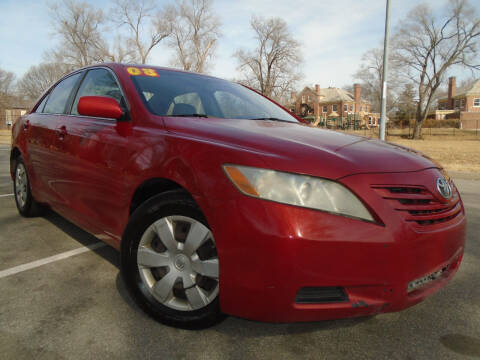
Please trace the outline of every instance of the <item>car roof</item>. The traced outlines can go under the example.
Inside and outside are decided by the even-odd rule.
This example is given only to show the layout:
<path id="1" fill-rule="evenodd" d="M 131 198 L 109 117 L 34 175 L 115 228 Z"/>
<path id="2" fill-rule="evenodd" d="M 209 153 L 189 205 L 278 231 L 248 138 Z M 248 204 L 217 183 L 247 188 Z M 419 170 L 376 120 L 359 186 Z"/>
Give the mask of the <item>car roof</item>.
<path id="1" fill-rule="evenodd" d="M 152 68 L 157 69 L 163 71 L 178 72 L 182 73 L 195 75 L 202 76 L 215 79 L 226 80 L 221 78 L 214 76 L 202 73 L 194 72 L 176 68 L 172 68 L 154 65 L 147 64 L 129 63 L 106 62 L 102 63 L 93 64 L 76 69 L 65 76 L 61 78 L 63 78 L 78 71 L 99 67 L 107 67 L 113 70 L 115 70 L 121 67 L 125 68 L 126 67 Z"/>

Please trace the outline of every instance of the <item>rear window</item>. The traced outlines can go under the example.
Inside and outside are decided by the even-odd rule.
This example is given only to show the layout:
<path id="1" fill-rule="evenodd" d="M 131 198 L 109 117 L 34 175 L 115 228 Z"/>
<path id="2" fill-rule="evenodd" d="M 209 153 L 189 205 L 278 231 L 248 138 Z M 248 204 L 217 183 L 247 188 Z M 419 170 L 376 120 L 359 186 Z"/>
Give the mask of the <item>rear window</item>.
<path id="1" fill-rule="evenodd" d="M 140 76 L 130 76 L 142 100 L 151 113 L 162 116 L 178 116 L 201 115 L 220 118 L 243 119 L 277 119 L 292 122 L 299 122 L 292 115 L 264 97 L 241 85 L 224 80 L 203 75 L 156 69 L 158 77 L 138 75 Z"/>

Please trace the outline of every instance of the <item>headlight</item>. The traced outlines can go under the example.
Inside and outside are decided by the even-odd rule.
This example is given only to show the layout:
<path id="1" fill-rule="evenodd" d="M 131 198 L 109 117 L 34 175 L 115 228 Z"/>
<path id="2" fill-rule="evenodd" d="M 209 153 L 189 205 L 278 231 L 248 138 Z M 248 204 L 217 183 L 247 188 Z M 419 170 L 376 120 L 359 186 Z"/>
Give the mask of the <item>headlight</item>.
<path id="1" fill-rule="evenodd" d="M 349 190 L 339 183 L 329 180 L 308 176 L 277 171 L 229 164 L 223 166 L 226 173 L 235 186 L 243 193 L 251 196 L 297 206 L 325 211 L 342 215 L 363 219 L 369 221 L 374 221 L 370 213 L 356 196 Z"/>

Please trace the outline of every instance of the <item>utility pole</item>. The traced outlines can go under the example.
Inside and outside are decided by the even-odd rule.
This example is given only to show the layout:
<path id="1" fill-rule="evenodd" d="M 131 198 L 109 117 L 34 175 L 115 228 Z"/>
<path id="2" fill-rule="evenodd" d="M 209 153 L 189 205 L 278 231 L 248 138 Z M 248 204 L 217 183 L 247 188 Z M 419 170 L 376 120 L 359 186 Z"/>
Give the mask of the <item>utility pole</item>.
<path id="1" fill-rule="evenodd" d="M 380 140 L 385 141 L 386 117 L 387 88 L 387 81 L 388 59 L 388 50 L 389 26 L 390 4 L 390 0 L 386 0 L 386 13 L 385 26 L 384 49 L 383 63 L 382 84 L 382 95 L 381 110 L 380 129 L 379 134 Z"/>

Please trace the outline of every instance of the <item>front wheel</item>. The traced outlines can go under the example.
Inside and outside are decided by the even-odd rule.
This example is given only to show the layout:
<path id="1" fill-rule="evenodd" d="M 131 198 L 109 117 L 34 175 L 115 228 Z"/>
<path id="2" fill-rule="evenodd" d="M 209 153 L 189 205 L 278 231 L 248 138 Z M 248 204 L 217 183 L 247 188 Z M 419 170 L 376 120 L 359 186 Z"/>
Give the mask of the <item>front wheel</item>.
<path id="1" fill-rule="evenodd" d="M 208 327 L 222 320 L 224 316 L 220 313 L 219 300 L 219 262 L 214 238 L 202 213 L 191 197 L 183 191 L 173 191 L 153 197 L 143 204 L 134 212 L 125 232 L 122 242 L 122 274 L 127 286 L 137 302 L 146 312 L 161 322 L 172 326 L 191 329 Z"/>

